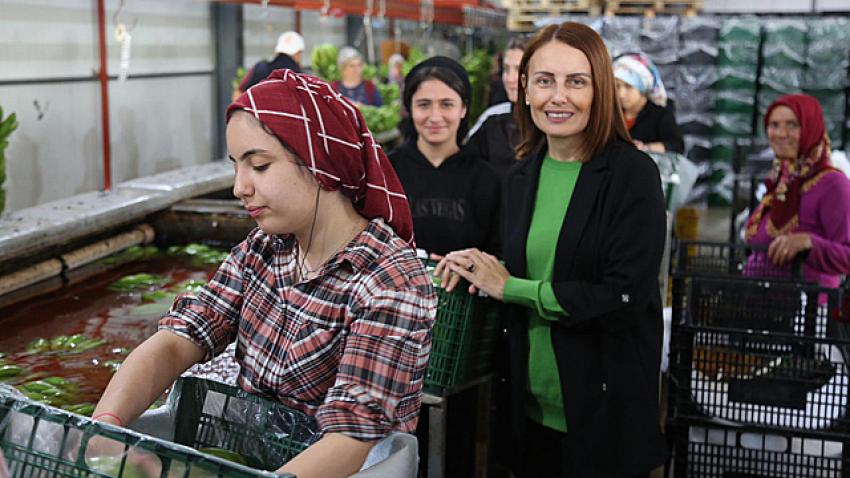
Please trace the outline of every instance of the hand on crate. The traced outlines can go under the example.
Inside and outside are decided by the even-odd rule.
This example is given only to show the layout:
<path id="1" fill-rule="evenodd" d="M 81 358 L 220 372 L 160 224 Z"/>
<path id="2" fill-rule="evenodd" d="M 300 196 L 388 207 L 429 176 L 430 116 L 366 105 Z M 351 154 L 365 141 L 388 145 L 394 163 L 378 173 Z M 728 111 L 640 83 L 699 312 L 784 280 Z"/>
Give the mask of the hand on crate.
<path id="1" fill-rule="evenodd" d="M 497 257 L 474 248 L 450 252 L 435 268 L 434 276 L 442 274 L 441 286 L 450 292 L 455 288 L 461 277 L 470 283 L 469 293 L 475 294 L 479 289 L 489 296 L 498 300 L 502 300 L 504 287 L 510 274 Z"/>
<path id="2" fill-rule="evenodd" d="M 801 252 L 812 249 L 812 241 L 809 233 L 793 233 L 780 236 L 774 239 L 770 244 L 768 248 L 768 258 L 775 264 L 779 266 L 783 266 L 790 263 Z"/>

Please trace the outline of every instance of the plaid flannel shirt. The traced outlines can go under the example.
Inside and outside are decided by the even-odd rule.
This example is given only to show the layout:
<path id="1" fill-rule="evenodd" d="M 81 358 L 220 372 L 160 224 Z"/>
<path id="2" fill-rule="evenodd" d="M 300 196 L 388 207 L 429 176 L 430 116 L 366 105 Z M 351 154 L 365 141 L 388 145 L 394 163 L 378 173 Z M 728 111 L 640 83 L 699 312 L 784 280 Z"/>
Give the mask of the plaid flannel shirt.
<path id="1" fill-rule="evenodd" d="M 375 219 L 351 242 L 327 262 L 316 278 L 296 283 L 296 246 L 294 236 L 270 236 L 257 229 L 231 251 L 210 282 L 195 295 L 185 294 L 177 298 L 169 313 L 160 322 L 160 328 L 172 331 L 207 350 L 205 361 L 222 351 L 232 341 L 237 339 L 236 360 L 240 363 L 239 385 L 248 392 L 272 396 L 285 405 L 315 417 L 323 433 L 339 432 L 361 440 L 379 440 L 391 431 L 414 432 L 421 403 L 421 390 L 431 344 L 431 330 L 436 316 L 436 295 L 430 279 L 414 251 L 380 219 Z"/>

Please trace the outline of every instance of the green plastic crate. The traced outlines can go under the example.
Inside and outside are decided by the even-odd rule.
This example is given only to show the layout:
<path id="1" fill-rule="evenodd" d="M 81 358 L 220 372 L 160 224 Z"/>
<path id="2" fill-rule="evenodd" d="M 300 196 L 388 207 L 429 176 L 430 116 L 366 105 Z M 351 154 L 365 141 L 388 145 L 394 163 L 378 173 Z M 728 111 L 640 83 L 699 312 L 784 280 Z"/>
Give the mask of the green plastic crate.
<path id="1" fill-rule="evenodd" d="M 724 20 L 721 26 L 719 34 L 719 39 L 721 43 L 752 43 L 759 44 L 761 33 L 761 25 L 754 17 L 742 18 L 729 17 Z"/>
<path id="2" fill-rule="evenodd" d="M 718 45 L 718 52 L 717 65 L 720 67 L 728 67 L 745 69 L 748 68 L 753 68 L 758 64 L 759 50 L 758 42 L 750 43 L 746 42 L 740 43 L 722 43 Z"/>
<path id="3" fill-rule="evenodd" d="M 493 352 L 496 345 L 500 320 L 498 309 L 491 301 L 468 294 L 468 284 L 462 282 L 451 293 L 437 286 L 438 306 L 436 321 L 432 331 L 432 346 L 424 383 L 426 389 L 442 392 L 474 379 L 479 378 L 491 372 Z M 434 261 L 425 261 L 429 272 L 435 265 Z"/>
<path id="4" fill-rule="evenodd" d="M 174 442 L 197 449 L 208 447 L 222 448 L 242 455 L 253 469 L 275 470 L 312 444 L 319 437 L 315 420 L 300 412 L 286 408 L 279 402 L 249 393 L 239 388 L 213 381 L 192 377 L 183 377 L 176 382 L 169 398 L 168 407 L 176 411 Z"/>
<path id="5" fill-rule="evenodd" d="M 224 477 L 242 478 L 282 476 L 257 470 L 204 454 L 192 449 L 128 430 L 103 424 L 81 416 L 25 399 L 6 394 L 0 394 L 0 448 L 5 456 L 10 478 L 95 478 L 134 478 L 139 475 L 128 463 L 126 456 L 129 452 L 150 454 L 158 461 L 162 471 L 161 476 L 173 476 L 193 478 Z M 85 458 L 86 448 L 93 437 L 104 437 L 119 443 L 124 447 L 125 457 L 116 459 L 115 467 L 107 470 L 87 462 Z"/>

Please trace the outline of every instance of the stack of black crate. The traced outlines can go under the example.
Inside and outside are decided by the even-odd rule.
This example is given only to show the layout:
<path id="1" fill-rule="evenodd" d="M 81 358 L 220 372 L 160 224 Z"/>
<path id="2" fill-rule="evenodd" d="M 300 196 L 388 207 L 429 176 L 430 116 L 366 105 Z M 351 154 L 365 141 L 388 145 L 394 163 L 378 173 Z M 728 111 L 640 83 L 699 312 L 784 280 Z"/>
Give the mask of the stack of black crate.
<path id="1" fill-rule="evenodd" d="M 746 245 L 722 243 L 679 243 L 674 263 L 674 299 L 670 358 L 667 432 L 673 447 L 673 476 L 678 477 L 722 478 L 761 477 L 850 477 L 850 418 L 848 412 L 850 330 L 841 304 L 847 300 L 839 289 L 826 289 L 799 279 L 799 264 L 792 275 L 779 274 L 766 264 L 765 250 Z"/>
<path id="2" fill-rule="evenodd" d="M 679 59 L 664 79 L 671 78 L 675 88 L 676 118 L 684 138 L 687 157 L 699 167 L 699 178 L 692 194 L 694 198 L 704 198 L 713 189 L 712 146 L 712 133 L 715 123 L 715 85 L 718 79 L 716 60 L 718 53 L 718 35 L 722 22 L 720 18 L 711 16 L 682 17 L 679 26 Z"/>

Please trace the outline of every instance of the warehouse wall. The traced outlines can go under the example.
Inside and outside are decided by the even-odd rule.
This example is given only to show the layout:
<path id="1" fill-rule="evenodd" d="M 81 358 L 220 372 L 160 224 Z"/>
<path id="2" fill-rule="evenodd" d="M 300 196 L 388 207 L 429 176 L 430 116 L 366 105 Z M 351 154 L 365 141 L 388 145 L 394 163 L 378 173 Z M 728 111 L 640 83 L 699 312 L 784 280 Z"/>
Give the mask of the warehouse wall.
<path id="1" fill-rule="evenodd" d="M 278 36 L 286 31 L 295 29 L 295 11 L 290 8 L 271 7 L 265 8 L 259 5 L 245 4 L 243 10 L 244 67 L 249 68 L 261 59 L 271 59 L 274 55 L 274 49 Z M 301 32 L 304 37 L 306 46 L 302 61 L 304 67 L 311 65 L 310 56 L 314 47 L 322 43 L 345 44 L 345 18 L 321 17 L 318 11 L 301 11 Z"/>
<path id="2" fill-rule="evenodd" d="M 15 111 L 20 125 L 7 148 L 7 212 L 102 188 L 103 181 L 100 87 L 95 77 L 98 67 L 97 18 L 96 1 L 39 0 L 0 0 L 0 102 L 5 114 Z M 117 21 L 133 26 L 129 78 L 125 81 L 111 80 L 109 91 L 113 183 L 182 166 L 210 161 L 213 113 L 211 104 L 213 59 L 209 7 L 206 1 L 128 0 Z M 120 46 L 114 36 L 114 14 L 121 1 L 107 0 L 108 71 L 114 76 L 119 70 Z"/>
<path id="3" fill-rule="evenodd" d="M 745 1 L 737 0 L 704 0 L 704 10 L 708 13 L 795 13 L 818 12 L 850 12 L 850 2 L 846 0 L 749 0 Z"/>

